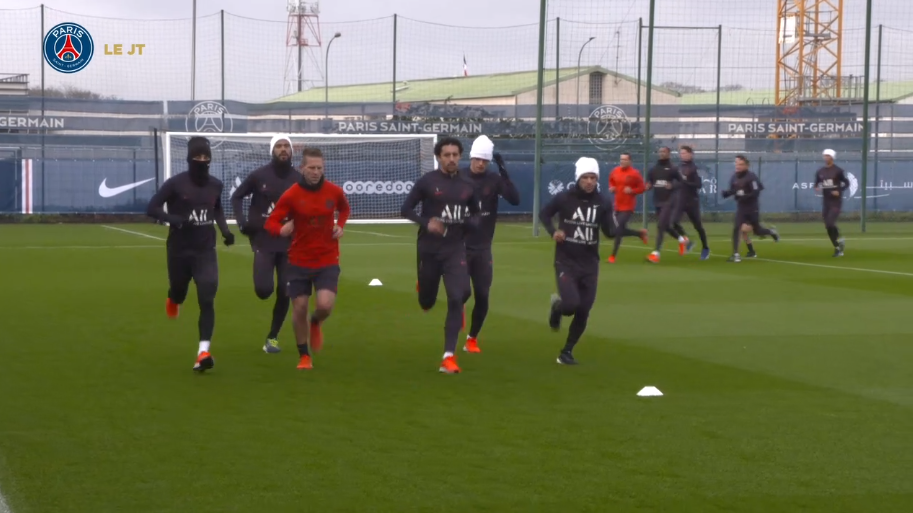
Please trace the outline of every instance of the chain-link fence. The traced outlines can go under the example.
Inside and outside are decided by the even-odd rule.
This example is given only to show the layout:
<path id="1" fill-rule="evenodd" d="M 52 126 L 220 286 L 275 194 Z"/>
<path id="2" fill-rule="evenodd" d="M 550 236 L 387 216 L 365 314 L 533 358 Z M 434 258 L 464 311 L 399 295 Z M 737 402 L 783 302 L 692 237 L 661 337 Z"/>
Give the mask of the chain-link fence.
<path id="1" fill-rule="evenodd" d="M 621 152 L 631 153 L 642 172 L 652 165 L 658 146 L 694 146 L 706 181 L 706 208 L 725 211 L 712 190 L 728 177 L 735 154 L 747 154 L 774 186 L 764 209 L 788 213 L 815 211 L 814 194 L 806 188 L 824 147 L 838 150 L 843 165 L 858 179 L 855 201 L 847 209 L 884 212 L 913 210 L 913 190 L 904 162 L 912 147 L 907 112 L 913 102 L 912 31 L 902 28 L 913 14 L 900 0 L 883 0 L 867 17 L 866 0 L 772 0 L 758 3 L 706 0 L 697 5 L 669 0 L 552 0 L 546 4 L 542 24 L 489 28 L 445 26 L 396 15 L 365 21 L 326 23 L 303 11 L 283 22 L 248 19 L 224 11 L 192 20 L 126 20 L 89 17 L 43 7 L 0 11 L 0 158 L 16 177 L 17 199 L 0 198 L 0 207 L 22 210 L 24 168 L 35 174 L 29 186 L 41 189 L 53 173 L 72 186 L 52 193 L 54 197 L 86 185 L 75 207 L 65 199 L 39 204 L 34 193 L 30 212 L 60 209 L 107 211 L 112 208 L 93 201 L 92 180 L 105 167 L 93 163 L 108 158 L 124 179 L 156 171 L 162 132 L 433 133 L 470 139 L 482 133 L 492 136 L 529 190 L 517 212 L 530 213 L 554 191 L 567 186 L 574 159 L 583 155 L 597 156 L 609 172 Z M 46 55 L 62 52 L 67 40 L 60 28 L 76 24 L 89 34 L 94 49 L 87 65 L 77 72 L 59 72 Z M 74 52 L 84 53 L 86 41 L 74 36 Z M 135 205 L 152 193 L 141 188 Z M 642 205 L 647 223 L 650 201 Z"/>

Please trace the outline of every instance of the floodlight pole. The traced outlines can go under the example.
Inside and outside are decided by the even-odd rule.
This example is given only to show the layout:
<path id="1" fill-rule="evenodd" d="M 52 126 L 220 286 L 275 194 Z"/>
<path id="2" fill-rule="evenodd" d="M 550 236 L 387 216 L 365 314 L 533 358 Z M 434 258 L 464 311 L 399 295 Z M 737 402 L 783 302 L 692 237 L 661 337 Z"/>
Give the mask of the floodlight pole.
<path id="1" fill-rule="evenodd" d="M 533 236 L 539 236 L 538 212 L 540 207 L 541 181 L 542 135 L 543 102 L 544 68 L 546 25 L 547 0 L 540 0 L 540 8 L 538 54 L 537 79 L 537 102 L 535 136 L 534 188 L 533 195 Z"/>
<path id="2" fill-rule="evenodd" d="M 867 193 L 868 187 L 868 170 L 869 148 L 871 133 L 869 115 L 870 71 L 872 24 L 872 0 L 867 0 L 866 5 L 866 20 L 865 43 L 864 68 L 863 128 L 862 155 L 861 171 L 862 177 L 862 181 L 861 188 L 862 192 L 861 215 L 861 232 L 866 232 Z"/>
<path id="3" fill-rule="evenodd" d="M 331 46 L 334 41 L 341 36 L 341 32 L 336 32 L 333 37 L 330 41 L 327 46 L 327 50 L 325 56 L 325 68 L 324 72 L 325 76 L 325 117 L 328 121 L 329 117 L 328 87 L 329 86 L 328 71 L 328 59 Z"/>
<path id="4" fill-rule="evenodd" d="M 197 0 L 193 0 L 192 5 L 192 34 L 191 57 L 191 100 L 195 102 L 195 73 L 196 39 L 197 11 Z"/>
<path id="5" fill-rule="evenodd" d="M 653 55 L 654 47 L 655 17 L 655 6 L 656 0 L 650 0 L 649 9 L 648 34 L 647 55 L 645 115 L 644 124 L 643 140 L 644 164 L 643 171 L 645 174 L 649 164 L 649 160 L 651 156 L 650 151 L 652 104 Z M 647 219 L 645 214 L 643 217 L 643 225 L 645 229 L 647 225 Z"/>
<path id="6" fill-rule="evenodd" d="M 582 53 L 585 47 L 592 41 L 597 37 L 591 36 L 581 47 L 578 53 L 577 69 L 576 78 L 576 113 L 575 117 L 579 119 L 580 117 L 579 104 L 580 106 L 580 93 L 579 86 L 580 72 Z"/>

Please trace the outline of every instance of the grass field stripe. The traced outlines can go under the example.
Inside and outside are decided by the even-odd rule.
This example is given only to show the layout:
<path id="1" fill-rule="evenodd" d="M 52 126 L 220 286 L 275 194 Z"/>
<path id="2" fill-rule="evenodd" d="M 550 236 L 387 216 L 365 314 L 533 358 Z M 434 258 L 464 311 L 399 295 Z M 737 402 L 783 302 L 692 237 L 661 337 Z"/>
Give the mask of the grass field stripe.
<path id="1" fill-rule="evenodd" d="M 143 237 L 161 241 L 165 241 L 167 239 L 160 237 L 141 232 L 125 229 L 108 225 L 102 225 L 102 227 L 108 229 L 130 234 Z"/>

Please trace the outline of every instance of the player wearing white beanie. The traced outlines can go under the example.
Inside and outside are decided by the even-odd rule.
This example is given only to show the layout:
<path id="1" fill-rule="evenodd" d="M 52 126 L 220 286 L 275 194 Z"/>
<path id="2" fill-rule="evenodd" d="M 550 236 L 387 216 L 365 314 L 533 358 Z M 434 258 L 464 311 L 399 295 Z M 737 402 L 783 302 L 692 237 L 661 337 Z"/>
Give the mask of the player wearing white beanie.
<path id="1" fill-rule="evenodd" d="M 845 247 L 845 241 L 840 235 L 839 230 L 836 223 L 842 209 L 842 193 L 849 188 L 849 181 L 844 170 L 833 163 L 837 153 L 831 149 L 825 149 L 822 154 L 825 165 L 816 172 L 815 183 L 816 190 L 823 196 L 823 217 L 827 233 L 835 249 L 833 257 L 843 256 Z"/>
<path id="2" fill-rule="evenodd" d="M 581 177 L 587 174 L 594 174 L 598 181 L 599 175 L 599 168 L 598 163 L 594 158 L 586 157 L 582 157 L 575 163 L 575 182 L 579 182 Z"/>
<path id="3" fill-rule="evenodd" d="M 573 355 L 573 350 L 586 328 L 588 317 L 596 298 L 600 262 L 599 247 L 599 230 L 608 238 L 615 237 L 611 206 L 597 190 L 599 166 L 595 159 L 583 156 L 575 164 L 576 186 L 559 193 L 539 212 L 539 219 L 556 243 L 554 262 L 558 292 L 552 295 L 550 313 L 548 321 L 552 330 L 559 331 L 563 316 L 573 317 L 564 347 L 557 358 L 558 364 L 573 365 L 577 363 Z M 556 230 L 553 219 L 558 215 L 558 225 Z"/>
<path id="4" fill-rule="evenodd" d="M 474 140 L 470 151 L 470 159 L 478 159 L 486 161 L 491 161 L 493 157 L 494 144 L 486 135 L 481 135 Z"/>
<path id="5" fill-rule="evenodd" d="M 489 296 L 493 279 L 492 254 L 492 245 L 498 212 L 499 197 L 503 197 L 509 204 L 516 206 L 520 203 L 519 192 L 510 179 L 502 156 L 494 151 L 494 143 L 486 136 L 482 135 L 474 140 L 470 152 L 470 168 L 463 171 L 463 175 L 473 184 L 481 203 L 481 219 L 478 228 L 467 235 L 466 244 L 468 270 L 470 275 L 474 302 L 467 339 L 463 350 L 472 353 L 480 353 L 478 337 L 489 309 Z M 489 164 L 493 159 L 498 167 L 499 173 L 488 172 Z"/>
<path id="6" fill-rule="evenodd" d="M 285 291 L 286 271 L 288 265 L 287 254 L 289 247 L 289 238 L 271 236 L 264 228 L 265 221 L 284 192 L 297 183 L 301 176 L 294 167 L 293 158 L 294 153 L 290 136 L 286 134 L 276 134 L 270 140 L 270 162 L 250 173 L 231 194 L 231 204 L 241 233 L 248 237 L 254 254 L 253 277 L 255 293 L 258 298 L 265 300 L 272 296 L 275 290 L 275 302 L 273 307 L 271 324 L 262 350 L 270 354 L 281 352 L 277 338 L 289 310 L 290 301 Z M 250 197 L 249 211 L 245 212 L 243 201 L 246 197 Z"/>

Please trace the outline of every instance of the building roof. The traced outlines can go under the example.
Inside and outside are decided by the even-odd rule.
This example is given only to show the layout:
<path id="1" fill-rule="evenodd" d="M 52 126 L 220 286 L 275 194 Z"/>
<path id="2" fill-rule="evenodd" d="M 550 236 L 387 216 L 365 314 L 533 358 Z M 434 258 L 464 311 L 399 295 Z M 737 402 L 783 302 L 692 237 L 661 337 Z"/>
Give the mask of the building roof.
<path id="1" fill-rule="evenodd" d="M 720 102 L 724 105 L 775 105 L 775 90 L 769 90 L 745 90 L 724 92 L 720 92 Z M 897 102 L 913 96 L 913 81 L 901 81 L 897 82 L 881 82 L 880 100 L 884 102 Z M 711 92 L 684 94 L 680 103 L 684 105 L 714 105 L 716 101 L 716 92 Z M 873 83 L 870 87 L 870 101 L 876 101 L 876 87 Z"/>
<path id="2" fill-rule="evenodd" d="M 536 90 L 538 81 L 537 70 L 520 72 L 462 76 L 456 77 L 401 81 L 397 85 L 396 101 L 411 102 L 478 99 L 516 96 L 523 93 Z M 272 102 L 323 102 L 327 93 L 331 103 L 380 103 L 392 101 L 392 85 L 390 81 L 381 83 L 338 86 L 329 87 L 329 91 L 319 87 L 278 98 Z M 563 68 L 557 71 L 561 82 L 598 72 L 637 84 L 635 78 L 597 66 L 582 68 Z M 546 86 L 555 85 L 555 69 L 545 70 L 544 80 Z M 654 85 L 654 90 L 678 97 L 681 93 Z"/>

